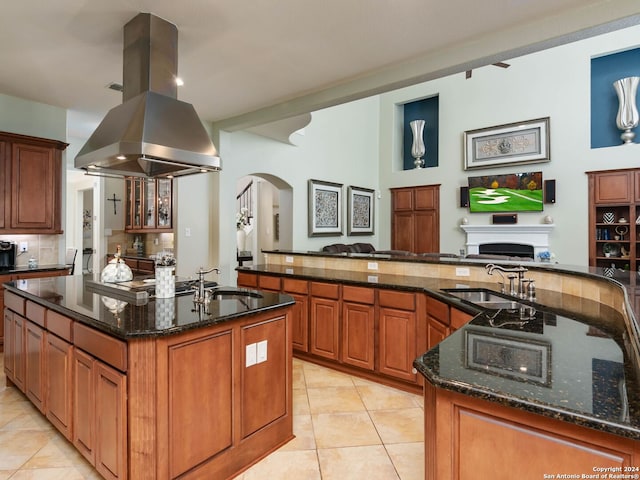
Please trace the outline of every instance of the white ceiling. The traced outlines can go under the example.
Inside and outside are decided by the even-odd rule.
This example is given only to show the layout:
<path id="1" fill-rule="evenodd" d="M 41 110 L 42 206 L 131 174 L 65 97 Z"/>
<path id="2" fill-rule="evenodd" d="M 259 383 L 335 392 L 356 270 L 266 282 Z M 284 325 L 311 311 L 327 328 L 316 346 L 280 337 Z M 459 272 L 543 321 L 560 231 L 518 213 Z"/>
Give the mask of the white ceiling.
<path id="1" fill-rule="evenodd" d="M 587 36 L 584 30 L 605 23 L 604 31 L 621 22 L 639 23 L 640 3 L 636 0 L 314 0 L 112 0 L 104 3 L 96 0 L 23 0 L 4 3 L 0 20 L 0 93 L 71 109 L 78 123 L 100 118 L 106 111 L 121 102 L 121 94 L 105 88 L 108 83 L 122 81 L 122 27 L 139 12 L 150 12 L 177 25 L 179 36 L 179 75 L 186 81 L 177 94 L 181 100 L 193 103 L 201 118 L 234 129 L 276 120 L 401 86 L 509 58 L 568 40 L 565 35 Z"/>

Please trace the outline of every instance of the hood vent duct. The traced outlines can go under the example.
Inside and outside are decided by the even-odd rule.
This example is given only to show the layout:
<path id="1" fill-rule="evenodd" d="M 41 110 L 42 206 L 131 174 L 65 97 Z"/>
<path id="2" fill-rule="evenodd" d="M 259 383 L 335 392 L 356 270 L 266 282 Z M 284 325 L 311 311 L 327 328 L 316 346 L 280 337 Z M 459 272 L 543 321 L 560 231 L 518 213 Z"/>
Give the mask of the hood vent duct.
<path id="1" fill-rule="evenodd" d="M 89 174 L 112 176 L 173 177 L 197 173 L 220 170 L 220 158 L 207 132 L 191 104 L 177 100 L 177 29 L 175 25 L 148 13 L 140 13 L 124 26 L 123 103 L 110 110 L 75 158 L 75 167 L 84 170 Z"/>

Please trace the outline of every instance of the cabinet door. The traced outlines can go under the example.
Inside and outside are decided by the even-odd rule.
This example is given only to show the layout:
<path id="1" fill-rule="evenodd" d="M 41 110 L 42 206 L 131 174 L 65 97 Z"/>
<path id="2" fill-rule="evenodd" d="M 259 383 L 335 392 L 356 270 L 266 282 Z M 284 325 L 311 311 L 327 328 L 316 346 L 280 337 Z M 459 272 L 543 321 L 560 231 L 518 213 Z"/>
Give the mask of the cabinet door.
<path id="1" fill-rule="evenodd" d="M 95 410 L 93 417 L 95 421 L 95 468 L 105 479 L 127 479 L 127 432 L 126 389 L 126 376 L 101 362 L 96 360 L 93 364 L 94 368 Z"/>
<path id="2" fill-rule="evenodd" d="M 311 308 L 310 319 L 310 353 L 334 360 L 338 360 L 340 308 L 338 300 L 316 297 L 311 297 L 310 308 Z"/>
<path id="3" fill-rule="evenodd" d="M 379 371 L 384 374 L 413 382 L 417 382 L 417 377 L 413 370 L 413 362 L 417 356 L 416 347 L 416 312 L 400 310 L 385 307 L 380 309 L 379 333 L 380 355 Z"/>
<path id="4" fill-rule="evenodd" d="M 293 349 L 304 352 L 309 352 L 309 303 L 307 295 L 298 294 L 285 292 L 293 298 L 296 302 L 291 311 L 292 319 L 292 337 Z"/>
<path id="5" fill-rule="evenodd" d="M 44 371 L 45 331 L 40 327 L 32 322 L 27 320 L 25 324 L 25 391 L 26 395 L 32 402 L 40 412 L 45 413 L 45 394 Z"/>
<path id="6" fill-rule="evenodd" d="M 11 174 L 11 229 L 32 229 L 54 233 L 60 230 L 59 220 L 60 214 L 55 211 L 60 208 L 57 199 L 58 192 L 55 186 L 60 183 L 60 166 L 56 164 L 56 157 L 53 149 L 26 144 L 14 143 L 12 149 Z"/>
<path id="7" fill-rule="evenodd" d="M 71 441 L 72 409 L 72 345 L 49 332 L 46 336 L 45 343 L 45 359 L 47 367 L 45 371 L 46 411 L 46 415 L 49 420 L 67 439 Z"/>
<path id="8" fill-rule="evenodd" d="M 451 327 L 452 332 L 453 331 L 460 328 L 470 321 L 473 317 L 473 315 L 467 313 L 452 307 L 450 310 L 450 315 L 451 321 L 450 323 Z"/>
<path id="9" fill-rule="evenodd" d="M 90 356 L 78 349 L 73 349 L 72 355 L 73 363 L 73 413 L 72 417 L 73 427 L 73 444 L 84 457 L 93 465 L 95 465 L 95 410 L 93 376 L 93 367 L 94 359 Z"/>
<path id="10" fill-rule="evenodd" d="M 417 253 L 439 252 L 439 240 L 438 213 L 434 210 L 429 211 L 417 212 L 414 215 L 415 228 L 414 235 L 414 249 L 410 251 Z"/>
<path id="11" fill-rule="evenodd" d="M 3 325 L 5 334 L 4 349 L 4 370 L 5 374 L 10 381 L 14 382 L 15 360 L 14 338 L 13 331 L 13 312 L 5 308 L 3 318 Z"/>
<path id="12" fill-rule="evenodd" d="M 21 316 L 14 313 L 13 318 L 12 332 L 13 336 L 14 378 L 13 380 L 16 387 L 24 393 L 25 389 L 26 361 L 24 336 L 26 320 Z"/>
<path id="13" fill-rule="evenodd" d="M 415 228 L 415 223 L 414 214 L 411 212 L 403 212 L 399 213 L 394 213 L 393 219 L 392 244 L 392 249 L 396 250 L 413 251 L 414 246 Z"/>
<path id="14" fill-rule="evenodd" d="M 156 228 L 156 210 L 155 206 L 156 190 L 156 185 L 155 180 L 149 179 L 143 179 L 143 203 L 144 221 L 143 225 L 145 228 L 154 229 Z"/>
<path id="15" fill-rule="evenodd" d="M 595 176 L 595 202 L 599 204 L 612 203 L 630 203 L 633 198 L 633 182 L 634 178 L 632 173 L 623 171 L 619 172 L 614 172 L 600 173 Z"/>
<path id="16" fill-rule="evenodd" d="M 416 187 L 414 190 L 414 200 L 415 210 L 431 210 L 438 209 L 439 199 L 438 192 L 439 194 L 439 188 L 432 186 L 425 186 L 421 187 Z"/>
<path id="17" fill-rule="evenodd" d="M 374 340 L 374 330 L 375 306 L 349 302 L 343 302 L 342 315 L 342 343 L 341 358 L 342 362 L 369 370 L 374 370 L 374 353 L 375 349 Z"/>
<path id="18" fill-rule="evenodd" d="M 157 227 L 161 228 L 172 229 L 172 179 L 157 179 Z"/>
<path id="19" fill-rule="evenodd" d="M 450 331 L 449 327 L 441 323 L 432 317 L 428 316 L 427 319 L 427 345 L 429 350 L 434 347 L 443 340 L 449 335 Z"/>
<path id="20" fill-rule="evenodd" d="M 0 176 L 1 174 L 0 183 L 0 230 L 8 228 L 8 222 L 7 218 L 9 214 L 8 208 L 8 204 L 6 201 L 6 197 L 11 187 L 10 182 L 10 163 L 8 158 L 9 148 L 8 142 L 0 141 Z"/>
<path id="21" fill-rule="evenodd" d="M 289 393 L 287 391 L 289 371 L 290 353 L 287 343 L 287 322 L 285 316 L 280 316 L 268 321 L 244 327 L 241 332 L 241 338 L 242 351 L 246 352 L 247 345 L 257 344 L 258 355 L 256 364 L 246 367 L 246 357 L 242 363 L 245 368 L 242 377 L 242 417 L 241 435 L 243 439 L 285 415 L 290 410 L 287 405 Z"/>
<path id="22" fill-rule="evenodd" d="M 250 288 L 256 288 L 258 284 L 258 275 L 256 274 L 244 272 L 237 272 L 237 284 L 239 287 Z"/>
<path id="23" fill-rule="evenodd" d="M 393 211 L 411 211 L 414 209 L 413 194 L 412 189 L 393 189 L 392 192 Z"/>

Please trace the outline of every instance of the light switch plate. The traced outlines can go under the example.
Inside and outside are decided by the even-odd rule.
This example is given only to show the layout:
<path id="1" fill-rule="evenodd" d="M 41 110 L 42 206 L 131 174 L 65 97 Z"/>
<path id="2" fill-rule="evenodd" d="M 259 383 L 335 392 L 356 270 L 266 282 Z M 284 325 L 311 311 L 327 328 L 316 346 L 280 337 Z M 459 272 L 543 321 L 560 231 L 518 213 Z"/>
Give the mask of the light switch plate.
<path id="1" fill-rule="evenodd" d="M 246 367 L 254 366 L 257 362 L 257 347 L 255 343 L 251 344 L 246 345 Z"/>
<path id="2" fill-rule="evenodd" d="M 264 340 L 257 343 L 257 363 L 261 363 L 266 361 L 267 359 L 267 340 Z"/>

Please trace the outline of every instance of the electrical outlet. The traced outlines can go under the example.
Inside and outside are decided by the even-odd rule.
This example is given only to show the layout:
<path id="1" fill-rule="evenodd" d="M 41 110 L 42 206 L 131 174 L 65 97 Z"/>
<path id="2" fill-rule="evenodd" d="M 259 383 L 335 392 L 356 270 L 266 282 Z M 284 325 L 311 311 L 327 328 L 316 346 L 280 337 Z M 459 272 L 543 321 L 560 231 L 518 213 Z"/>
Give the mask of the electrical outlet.
<path id="1" fill-rule="evenodd" d="M 470 268 L 456 267 L 456 276 L 462 276 L 466 277 L 470 276 Z"/>
<path id="2" fill-rule="evenodd" d="M 20 252 L 27 252 L 28 250 L 28 242 L 23 242 L 25 241 L 21 242 L 20 243 Z"/>
<path id="3" fill-rule="evenodd" d="M 376 262 L 368 262 L 368 269 L 371 270 L 377 270 L 378 268 L 378 263 Z"/>

